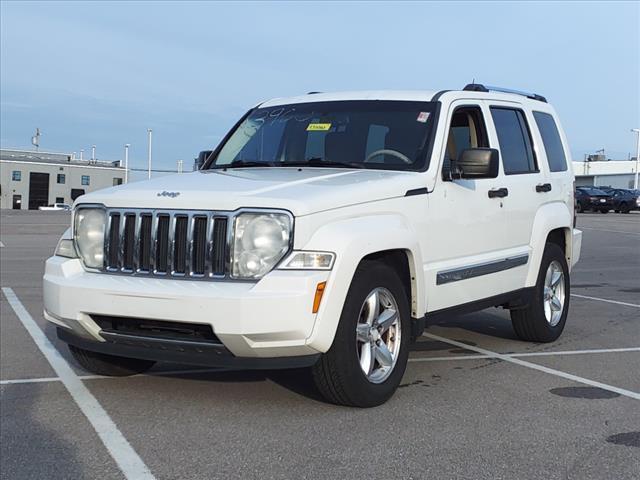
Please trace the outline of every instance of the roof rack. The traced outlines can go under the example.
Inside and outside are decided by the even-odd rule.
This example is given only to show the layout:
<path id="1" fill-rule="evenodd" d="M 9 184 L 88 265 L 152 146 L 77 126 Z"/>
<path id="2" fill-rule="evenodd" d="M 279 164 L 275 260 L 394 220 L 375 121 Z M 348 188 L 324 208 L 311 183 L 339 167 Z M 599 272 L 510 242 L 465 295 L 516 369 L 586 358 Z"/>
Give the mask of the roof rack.
<path id="1" fill-rule="evenodd" d="M 491 86 L 487 86 L 480 84 L 472 83 L 466 85 L 463 89 L 463 91 L 490 92 L 490 91 L 513 94 L 524 96 L 531 99 L 547 103 L 546 98 L 538 94 L 532 93 L 511 89 L 499 87 Z"/>

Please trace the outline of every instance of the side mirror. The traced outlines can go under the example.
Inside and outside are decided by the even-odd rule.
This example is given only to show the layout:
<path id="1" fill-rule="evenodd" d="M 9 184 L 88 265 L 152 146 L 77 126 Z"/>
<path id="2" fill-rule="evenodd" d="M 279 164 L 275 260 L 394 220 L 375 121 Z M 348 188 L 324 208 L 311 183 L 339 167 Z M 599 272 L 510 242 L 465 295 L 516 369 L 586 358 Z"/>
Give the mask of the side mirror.
<path id="1" fill-rule="evenodd" d="M 198 156 L 195 160 L 196 164 L 196 170 L 200 170 L 206 161 L 213 152 L 214 151 L 208 150 L 206 151 L 201 151 Z"/>
<path id="2" fill-rule="evenodd" d="M 497 178 L 499 170 L 499 154 L 498 150 L 489 148 L 470 148 L 462 151 L 456 161 L 452 163 L 451 173 L 453 177 L 465 179 Z"/>

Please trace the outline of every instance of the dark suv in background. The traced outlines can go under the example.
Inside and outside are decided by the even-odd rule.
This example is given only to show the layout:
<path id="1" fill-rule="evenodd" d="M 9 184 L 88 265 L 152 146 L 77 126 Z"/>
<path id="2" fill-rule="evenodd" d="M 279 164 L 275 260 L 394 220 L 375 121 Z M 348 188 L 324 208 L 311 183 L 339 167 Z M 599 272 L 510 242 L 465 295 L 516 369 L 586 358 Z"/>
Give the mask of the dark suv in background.
<path id="1" fill-rule="evenodd" d="M 633 190 L 608 187 L 597 187 L 601 190 L 612 196 L 613 204 L 613 208 L 616 213 L 628 213 L 633 210 L 640 210 L 640 192 Z"/>
<path id="2" fill-rule="evenodd" d="M 575 197 L 577 205 L 577 210 L 579 213 L 591 210 L 594 211 L 599 211 L 602 213 L 607 213 L 614 208 L 614 204 L 612 195 L 598 188 L 585 186 L 586 187 L 577 187 Z"/>

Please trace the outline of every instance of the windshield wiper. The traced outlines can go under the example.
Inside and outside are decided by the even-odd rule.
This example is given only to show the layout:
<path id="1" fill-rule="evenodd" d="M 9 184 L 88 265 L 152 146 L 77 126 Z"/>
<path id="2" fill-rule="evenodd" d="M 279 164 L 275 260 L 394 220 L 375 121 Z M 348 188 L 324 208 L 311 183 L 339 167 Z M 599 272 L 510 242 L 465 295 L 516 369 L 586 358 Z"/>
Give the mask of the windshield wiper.
<path id="1" fill-rule="evenodd" d="M 281 164 L 284 166 L 300 166 L 323 167 L 340 167 L 357 168 L 361 169 L 366 167 L 362 163 L 354 162 L 346 162 L 326 161 L 319 157 L 315 157 L 304 160 L 306 161 L 284 162 Z"/>
<path id="2" fill-rule="evenodd" d="M 218 169 L 239 168 L 252 167 L 273 167 L 278 165 L 276 163 L 270 162 L 249 161 L 241 160 L 235 160 L 229 164 L 221 165 L 217 165 L 213 168 Z"/>

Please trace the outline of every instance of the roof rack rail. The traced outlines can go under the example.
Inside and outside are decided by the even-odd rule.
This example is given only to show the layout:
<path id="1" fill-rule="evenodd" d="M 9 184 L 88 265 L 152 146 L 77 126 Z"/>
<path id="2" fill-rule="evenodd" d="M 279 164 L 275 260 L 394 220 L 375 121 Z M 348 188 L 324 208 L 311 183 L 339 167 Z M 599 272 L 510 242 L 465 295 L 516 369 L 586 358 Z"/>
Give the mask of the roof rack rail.
<path id="1" fill-rule="evenodd" d="M 318 91 L 311 91 L 306 93 L 308 94 L 306 95 L 319 94 L 323 92 Z"/>
<path id="2" fill-rule="evenodd" d="M 492 91 L 497 92 L 513 94 L 524 96 L 531 99 L 547 103 L 546 98 L 538 94 L 505 88 L 492 86 L 486 86 L 482 84 L 471 83 L 466 85 L 463 89 L 463 91 L 467 91 L 488 92 Z"/>

